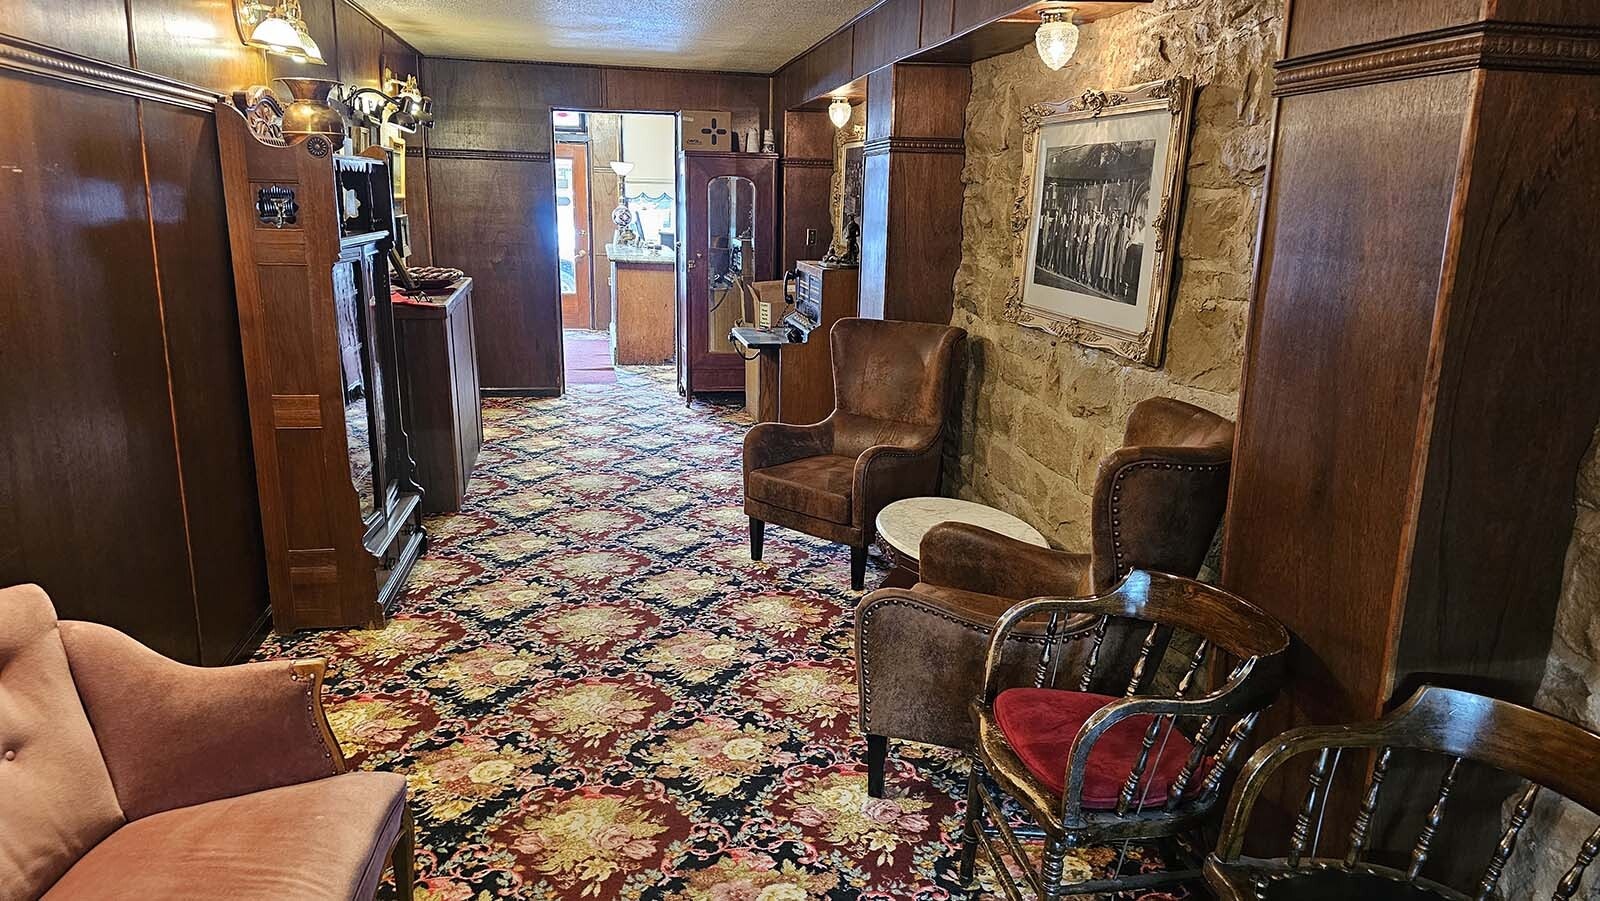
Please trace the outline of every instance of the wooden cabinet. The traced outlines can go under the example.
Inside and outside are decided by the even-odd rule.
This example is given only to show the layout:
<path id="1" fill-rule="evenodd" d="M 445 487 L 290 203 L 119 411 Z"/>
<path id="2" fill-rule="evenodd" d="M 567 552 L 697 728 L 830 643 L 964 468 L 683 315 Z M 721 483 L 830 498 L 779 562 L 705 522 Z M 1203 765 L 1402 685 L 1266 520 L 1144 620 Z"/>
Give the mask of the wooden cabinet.
<path id="1" fill-rule="evenodd" d="M 835 321 L 857 315 L 858 270 L 826 268 L 816 261 L 803 261 L 797 264 L 796 297 L 797 314 L 817 322 L 804 343 L 784 345 L 780 350 L 779 373 L 778 421 L 795 424 L 808 424 L 821 421 L 833 411 L 835 403 L 830 334 Z"/>
<path id="2" fill-rule="evenodd" d="M 396 387 L 396 353 L 387 260 L 393 233 L 393 187 L 387 154 L 346 158 L 328 138 L 316 135 L 290 146 L 259 141 L 239 110 L 226 100 L 215 106 L 217 126 L 274 628 L 282 630 L 380 625 L 424 545 L 420 497 Z M 272 111 L 260 104 L 252 111 L 258 123 Z"/>
<path id="3" fill-rule="evenodd" d="M 423 490 L 422 511 L 429 514 L 455 512 L 461 508 L 483 440 L 482 418 L 471 298 L 472 280 L 463 278 L 446 296 L 431 298 L 429 302 L 396 302 L 394 309 L 400 364 L 400 389 L 406 425 L 417 466 L 417 480 Z"/>
<path id="4" fill-rule="evenodd" d="M 751 282 L 771 280 L 776 277 L 776 154 L 686 152 L 680 155 L 679 217 L 686 250 L 678 269 L 677 357 L 680 392 L 690 399 L 699 392 L 743 392 L 745 362 L 728 338 L 730 330 L 741 319 L 742 301 L 736 282 L 740 277 Z"/>

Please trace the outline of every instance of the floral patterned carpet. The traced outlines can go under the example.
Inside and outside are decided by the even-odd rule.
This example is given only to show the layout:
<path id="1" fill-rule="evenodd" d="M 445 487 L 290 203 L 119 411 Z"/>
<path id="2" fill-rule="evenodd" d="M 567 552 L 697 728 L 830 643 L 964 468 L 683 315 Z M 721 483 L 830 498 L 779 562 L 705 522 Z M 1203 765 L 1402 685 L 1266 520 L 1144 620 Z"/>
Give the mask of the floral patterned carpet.
<path id="1" fill-rule="evenodd" d="M 406 773 L 418 830 L 419 900 L 665 899 L 669 901 L 801 901 L 805 899 L 971 899 L 989 895 L 962 889 L 955 875 L 966 764 L 952 752 L 897 742 L 886 800 L 866 796 L 850 622 L 859 594 L 848 589 L 848 551 L 783 529 L 768 529 L 764 564 L 750 561 L 741 502 L 740 447 L 748 421 L 739 409 L 685 404 L 673 389 L 671 368 L 628 368 L 614 385 L 580 386 L 559 399 L 494 399 L 485 401 L 486 442 L 464 511 L 428 521 L 433 543 L 387 629 L 273 637 L 258 656 L 326 656 L 330 665 L 327 693 L 333 727 L 354 766 Z M 1108 865 L 1114 853 L 1096 849 L 1068 862 L 1069 875 Z"/>

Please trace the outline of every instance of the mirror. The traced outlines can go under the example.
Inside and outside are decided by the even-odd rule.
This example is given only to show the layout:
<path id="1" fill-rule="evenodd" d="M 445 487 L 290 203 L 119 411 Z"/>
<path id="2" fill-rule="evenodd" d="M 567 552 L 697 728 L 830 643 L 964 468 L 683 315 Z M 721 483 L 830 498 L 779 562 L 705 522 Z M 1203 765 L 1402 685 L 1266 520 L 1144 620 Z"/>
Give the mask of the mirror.
<path id="1" fill-rule="evenodd" d="M 754 241 L 756 217 L 756 191 L 754 181 L 744 177 L 727 175 L 711 179 L 708 186 L 707 245 L 707 276 L 709 288 L 708 323 L 709 351 L 725 352 L 733 350 L 728 338 L 730 331 L 740 320 L 742 307 L 739 280 L 755 280 L 756 249 Z"/>
<path id="2" fill-rule="evenodd" d="M 361 298 L 356 263 L 336 265 L 333 277 L 337 327 L 340 345 L 347 441 L 352 482 L 360 500 L 362 518 L 367 520 L 377 511 L 377 501 L 372 418 L 370 414 L 369 398 L 380 395 L 381 388 L 370 381 L 364 323 L 366 310 Z"/>

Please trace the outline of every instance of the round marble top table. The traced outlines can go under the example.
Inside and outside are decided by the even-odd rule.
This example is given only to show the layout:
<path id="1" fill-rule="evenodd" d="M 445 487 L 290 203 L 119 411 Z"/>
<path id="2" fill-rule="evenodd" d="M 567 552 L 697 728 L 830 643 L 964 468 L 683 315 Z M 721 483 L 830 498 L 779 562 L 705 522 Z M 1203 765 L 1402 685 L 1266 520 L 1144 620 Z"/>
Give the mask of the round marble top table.
<path id="1" fill-rule="evenodd" d="M 950 498 L 923 497 L 903 500 L 889 504 L 881 510 L 876 519 L 876 533 L 896 566 L 884 583 L 884 587 L 908 587 L 918 581 L 919 565 L 919 549 L 923 536 L 934 526 L 948 521 L 970 524 L 1037 546 L 1045 547 L 1049 544 L 1042 534 L 1017 517 L 979 503 Z"/>

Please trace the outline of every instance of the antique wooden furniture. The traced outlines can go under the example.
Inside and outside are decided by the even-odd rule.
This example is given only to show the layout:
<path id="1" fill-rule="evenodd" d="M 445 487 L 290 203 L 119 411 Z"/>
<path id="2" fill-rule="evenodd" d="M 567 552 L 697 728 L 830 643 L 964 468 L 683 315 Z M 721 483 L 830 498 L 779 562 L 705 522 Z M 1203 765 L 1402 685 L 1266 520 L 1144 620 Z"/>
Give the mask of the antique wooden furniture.
<path id="1" fill-rule="evenodd" d="M 880 587 L 910 588 L 920 581 L 919 555 L 923 538 L 933 527 L 945 523 L 960 523 L 1040 548 L 1048 548 L 1049 544 L 1042 534 L 1022 520 L 992 507 L 974 502 L 945 497 L 921 497 L 897 501 L 883 508 L 876 517 L 875 526 L 879 545 L 895 566 Z"/>
<path id="2" fill-rule="evenodd" d="M 1400 707 L 1377 722 L 1354 726 L 1302 727 L 1268 742 L 1247 762 L 1232 797 L 1217 848 L 1205 862 L 1205 879 L 1223 901 L 1320 901 L 1355 897 L 1377 901 L 1426 901 L 1532 897 L 1531 887 L 1501 884 L 1537 798 L 1550 791 L 1600 814 L 1600 736 L 1556 717 L 1508 702 L 1427 684 Z M 1452 803 L 1461 792 L 1458 775 L 1478 763 L 1522 779 L 1494 848 L 1471 862 L 1469 883 L 1441 884 L 1435 859 L 1460 854 L 1454 847 L 1444 850 L 1440 829 L 1473 812 Z M 1315 761 L 1291 831 L 1276 833 L 1273 849 L 1289 846 L 1285 857 L 1265 859 L 1242 855 L 1251 814 L 1269 783 L 1292 758 L 1315 754 Z M 1378 807 L 1398 805 L 1427 811 L 1406 854 L 1385 863 L 1370 853 L 1378 823 Z M 1571 864 L 1551 896 L 1558 901 L 1575 898 L 1600 845 L 1600 829 L 1580 848 L 1566 851 Z M 1367 777 L 1350 820 L 1328 817 L 1335 772 L 1341 766 Z M 1443 777 L 1418 784 L 1396 777 L 1395 761 L 1407 756 L 1437 760 Z M 1554 836 L 1531 835 L 1532 844 L 1548 845 Z M 1547 858 L 1561 853 L 1545 846 L 1539 850 Z"/>
<path id="3" fill-rule="evenodd" d="M 777 409 L 778 421 L 799 424 L 819 422 L 834 409 L 834 384 L 829 343 L 825 338 L 838 320 L 857 316 L 858 270 L 843 268 L 827 268 L 815 261 L 801 261 L 796 268 L 794 309 L 783 317 L 804 339 L 780 349 L 780 398 Z"/>
<path id="4" fill-rule="evenodd" d="M 1181 842 L 1207 821 L 1258 717 L 1277 695 L 1290 636 L 1279 623 L 1246 601 L 1214 587 L 1174 576 L 1135 570 L 1107 594 L 1080 600 L 1042 598 L 1017 604 L 998 618 L 989 646 L 981 694 L 971 704 L 978 735 L 969 785 L 962 866 L 962 880 L 970 883 L 976 851 L 981 843 L 1008 898 L 1023 897 L 1001 855 L 1011 854 L 1032 891 L 1043 899 L 1151 888 L 1198 878 L 1199 870 L 1172 859 L 1187 856 Z M 1063 858 L 1068 848 L 1130 842 L 1158 844 L 1176 867 L 1165 872 L 1122 875 L 1118 863 L 1109 876 L 1063 884 Z M 1127 623 L 1144 634 L 1139 654 L 1124 687 L 1121 673 L 1108 683 L 1100 655 L 1111 621 Z M 1015 800 L 1044 833 L 1043 860 L 1037 870 L 1027 860 L 1002 808 L 1001 794 Z M 1028 670 L 1033 686 L 1014 688 L 1019 671 L 1008 640 L 1024 623 L 1042 644 L 1043 653 Z M 1062 667 L 1068 642 L 1089 644 L 1081 667 Z"/>
<path id="5" fill-rule="evenodd" d="M 472 305 L 472 279 L 464 278 L 446 293 L 418 302 L 398 302 L 393 305 L 400 361 L 400 390 L 405 420 L 417 466 L 417 481 L 423 491 L 421 509 L 428 514 L 455 512 L 461 508 L 483 440 L 483 431 Z"/>
<path id="6" fill-rule="evenodd" d="M 1530 703 L 1543 676 L 1574 518 L 1574 478 L 1600 416 L 1600 386 L 1590 364 L 1600 325 L 1590 286 L 1600 281 L 1594 210 L 1600 197 L 1600 72 L 1600 6 L 1559 0 L 1392 4 L 1297 0 L 1286 15 L 1285 58 L 1277 65 L 1274 145 L 1250 327 L 1221 583 L 1270 607 L 1298 636 L 1287 702 L 1265 724 L 1271 733 L 1299 724 L 1359 722 L 1377 718 L 1421 679 L 1443 675 L 1488 685 L 1506 701 Z M 1287 783 L 1285 794 L 1269 789 L 1255 824 L 1269 834 L 1291 818 L 1299 793 Z M 1483 824 L 1480 849 L 1494 845 L 1492 804 L 1463 798 L 1459 804 L 1491 804 L 1462 822 Z"/>
<path id="7" fill-rule="evenodd" d="M 616 365 L 655 365 L 673 361 L 675 322 L 676 262 L 672 252 L 652 253 L 635 248 L 607 245 L 606 250 L 611 268 L 611 291 L 609 319 Z"/>
<path id="8" fill-rule="evenodd" d="M 751 559 L 761 560 L 764 523 L 772 522 L 851 547 L 851 587 L 860 591 L 864 582 L 866 551 L 878 510 L 898 499 L 935 494 L 940 484 L 945 425 L 965 331 L 931 324 L 844 318 L 833 327 L 831 338 L 838 407 L 822 423 L 800 426 L 772 422 L 757 424 L 746 435 L 744 443 L 745 511 L 750 517 Z"/>
<path id="9" fill-rule="evenodd" d="M 981 686 L 983 657 L 996 617 L 1017 601 L 1040 596 L 1077 596 L 1108 591 L 1134 568 L 1195 576 L 1203 565 L 1224 510 L 1233 437 L 1231 422 L 1185 402 L 1159 397 L 1139 402 L 1129 416 L 1122 447 L 1102 460 L 1095 481 L 1089 555 L 1042 548 L 970 525 L 946 524 L 932 527 L 919 544 L 920 582 L 908 589 L 884 588 L 865 598 L 856 611 L 861 729 L 867 736 L 869 792 L 881 797 L 889 737 L 968 749 L 976 736 L 966 707 Z M 1114 673 L 1129 667 L 1139 638 L 1120 626 L 1113 628 L 1101 656 L 1104 671 Z M 1019 631 L 1009 652 L 1021 667 L 1037 659 L 1042 647 L 1037 631 L 1026 626 Z"/>
<path id="10" fill-rule="evenodd" d="M 388 269 L 392 221 L 390 174 L 385 155 L 342 157 L 328 138 L 316 134 L 292 146 L 276 146 L 257 139 L 238 108 L 227 100 L 215 107 L 233 262 L 274 626 L 279 631 L 321 627 L 380 626 L 424 544 L 415 471 L 401 415 Z M 352 384 L 343 370 L 342 343 L 353 334 L 360 343 L 360 384 Z"/>
<path id="11" fill-rule="evenodd" d="M 0 805 L 0 898 L 103 899 L 226 897 L 254 901 L 289 898 L 334 899 L 373 898 L 387 857 L 392 859 L 401 897 L 409 898 L 413 875 L 412 828 L 402 774 L 348 771 L 321 705 L 322 660 L 276 661 L 206 670 L 175 663 L 103 624 L 59 620 L 47 595 L 34 585 L 0 589 L 0 769 L 4 769 L 5 803 Z"/>
<path id="12" fill-rule="evenodd" d="M 680 186 L 678 219 L 684 240 L 684 255 L 679 267 L 677 334 L 678 388 L 688 401 L 701 392 L 736 392 L 744 390 L 744 359 L 728 337 L 733 326 L 739 322 L 742 303 L 736 280 L 765 281 L 775 278 L 777 254 L 774 221 L 776 205 L 775 154 L 684 151 L 680 156 Z"/>

